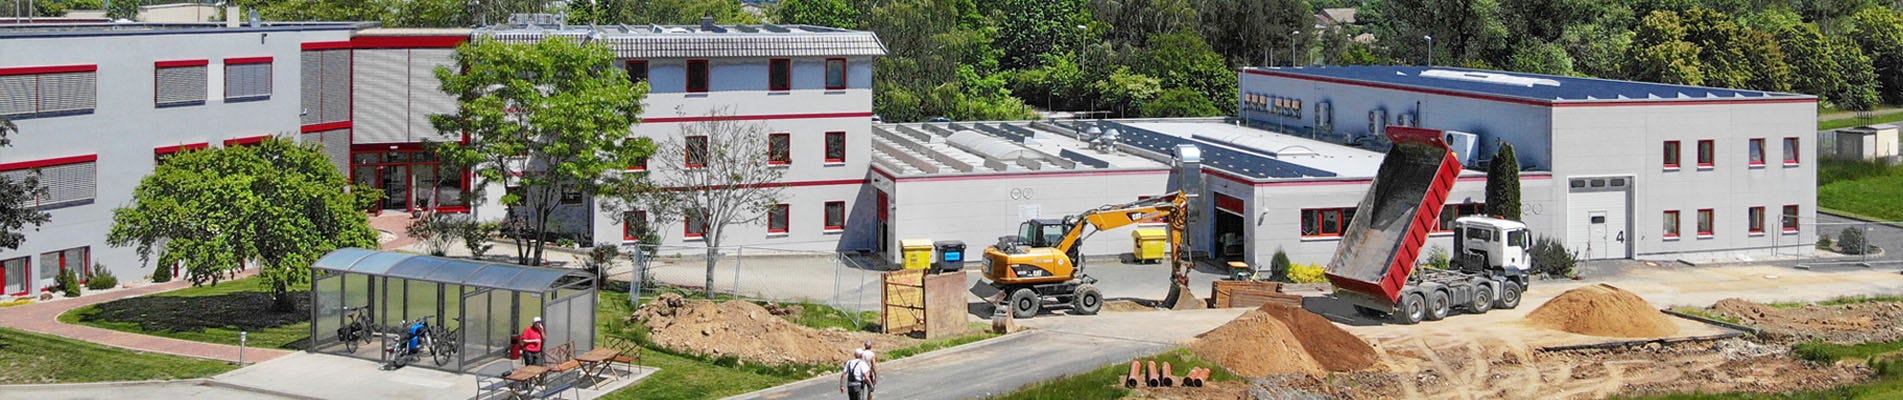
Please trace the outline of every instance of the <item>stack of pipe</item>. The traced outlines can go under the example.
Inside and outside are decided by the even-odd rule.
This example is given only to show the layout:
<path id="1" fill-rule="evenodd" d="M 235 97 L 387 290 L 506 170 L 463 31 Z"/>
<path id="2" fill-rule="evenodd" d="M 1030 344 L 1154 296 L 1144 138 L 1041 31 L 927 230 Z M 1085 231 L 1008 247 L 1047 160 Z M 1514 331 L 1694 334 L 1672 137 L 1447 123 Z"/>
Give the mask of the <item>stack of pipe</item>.
<path id="1" fill-rule="evenodd" d="M 1147 362 L 1147 370 L 1146 383 L 1148 387 L 1158 387 L 1160 384 L 1160 372 L 1157 363 L 1153 360 Z"/>
<path id="2" fill-rule="evenodd" d="M 1130 370 L 1124 381 L 1124 386 L 1128 388 L 1133 388 L 1137 386 L 1140 380 L 1141 374 L 1141 362 L 1134 359 L 1130 365 Z"/>
<path id="3" fill-rule="evenodd" d="M 1172 372 L 1172 365 L 1167 361 L 1162 364 L 1162 373 L 1160 378 L 1161 386 L 1168 387 L 1173 386 L 1177 379 Z"/>
<path id="4" fill-rule="evenodd" d="M 1184 385 L 1190 387 L 1202 387 L 1210 375 L 1211 370 L 1199 367 L 1191 370 L 1183 377 Z"/>

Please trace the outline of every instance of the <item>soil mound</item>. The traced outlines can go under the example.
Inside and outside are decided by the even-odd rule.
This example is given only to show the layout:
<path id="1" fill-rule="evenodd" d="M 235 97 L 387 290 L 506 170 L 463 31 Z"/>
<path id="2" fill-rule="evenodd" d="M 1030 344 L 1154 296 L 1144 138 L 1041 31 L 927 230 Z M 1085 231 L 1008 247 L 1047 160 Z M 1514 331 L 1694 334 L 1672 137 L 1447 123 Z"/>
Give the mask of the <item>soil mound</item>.
<path id="1" fill-rule="evenodd" d="M 1230 322 L 1198 336 L 1198 340 L 1190 345 L 1190 350 L 1199 357 L 1213 361 L 1242 376 L 1257 377 L 1289 373 L 1321 374 L 1366 369 L 1375 363 L 1377 355 L 1371 345 L 1320 316 L 1296 307 L 1271 303 L 1247 312 Z"/>
<path id="2" fill-rule="evenodd" d="M 849 332 L 841 330 L 819 330 L 795 324 L 783 318 L 767 308 L 751 302 L 738 300 L 719 303 L 707 301 L 688 301 L 677 295 L 665 294 L 637 310 L 630 318 L 650 328 L 649 338 L 656 344 L 671 349 L 719 357 L 732 356 L 748 361 L 769 364 L 834 364 L 847 359 L 868 340 L 874 341 L 875 350 L 888 350 L 911 345 L 917 340 L 866 332 Z"/>
<path id="3" fill-rule="evenodd" d="M 1613 337 L 1661 337 L 1676 334 L 1680 328 L 1670 317 L 1658 311 L 1642 298 L 1625 290 L 1605 284 L 1598 284 L 1570 290 L 1551 300 L 1529 313 L 1526 318 L 1535 326 L 1586 335 Z"/>
<path id="4" fill-rule="evenodd" d="M 1745 324 L 1756 327 L 1773 336 L 1792 337 L 1805 340 L 1819 340 L 1847 344 L 1875 341 L 1888 341 L 1903 338 L 1903 303 L 1861 303 L 1826 306 L 1810 305 L 1787 308 L 1779 308 L 1740 299 L 1724 299 L 1711 306 L 1712 312 L 1736 318 Z"/>

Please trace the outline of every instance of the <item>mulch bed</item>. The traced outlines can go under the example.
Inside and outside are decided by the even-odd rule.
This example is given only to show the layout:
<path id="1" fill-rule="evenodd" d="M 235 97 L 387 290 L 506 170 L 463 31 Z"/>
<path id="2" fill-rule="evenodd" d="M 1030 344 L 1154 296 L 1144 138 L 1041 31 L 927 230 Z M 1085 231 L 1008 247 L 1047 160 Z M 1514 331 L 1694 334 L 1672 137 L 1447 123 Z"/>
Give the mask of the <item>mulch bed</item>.
<path id="1" fill-rule="evenodd" d="M 84 321 L 135 323 L 147 331 L 182 332 L 201 332 L 208 328 L 233 328 L 252 330 L 278 327 L 309 321 L 311 309 L 308 292 L 291 292 L 295 305 L 294 310 L 289 312 L 274 311 L 271 294 L 261 292 L 241 292 L 210 296 L 194 297 L 149 296 L 131 298 L 108 302 L 94 306 L 97 311 L 80 318 Z"/>

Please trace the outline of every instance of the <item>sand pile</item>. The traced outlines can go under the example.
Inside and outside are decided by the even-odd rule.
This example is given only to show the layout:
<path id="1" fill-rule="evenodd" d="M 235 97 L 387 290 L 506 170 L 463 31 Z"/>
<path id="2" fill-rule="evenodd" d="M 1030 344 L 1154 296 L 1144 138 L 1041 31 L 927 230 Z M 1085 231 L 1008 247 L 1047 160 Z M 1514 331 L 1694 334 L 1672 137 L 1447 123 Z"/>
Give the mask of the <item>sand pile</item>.
<path id="1" fill-rule="evenodd" d="M 1676 334 L 1679 328 L 1676 322 L 1653 307 L 1637 295 L 1610 285 L 1598 284 L 1570 290 L 1551 300 L 1529 313 L 1526 318 L 1535 326 L 1586 335 L 1614 337 L 1661 337 Z"/>
<path id="2" fill-rule="evenodd" d="M 1198 336 L 1198 340 L 1190 345 L 1190 350 L 1199 357 L 1213 361 L 1242 376 L 1257 377 L 1289 373 L 1323 374 L 1333 371 L 1352 371 L 1372 367 L 1377 356 L 1372 346 L 1320 316 L 1296 307 L 1271 303 L 1248 312 L 1228 323 Z"/>
<path id="3" fill-rule="evenodd" d="M 1903 303 L 1863 303 L 1826 306 L 1814 305 L 1786 308 L 1779 308 L 1740 299 L 1724 299 L 1710 307 L 1714 313 L 1737 318 L 1743 323 L 1761 329 L 1772 336 L 1785 336 L 1808 340 L 1821 340 L 1844 344 L 1872 341 L 1888 341 L 1903 338 Z"/>
<path id="4" fill-rule="evenodd" d="M 873 333 L 814 329 L 792 323 L 766 308 L 748 301 L 731 301 L 720 303 L 705 301 L 688 301 L 677 295 L 667 294 L 639 308 L 630 318 L 650 328 L 649 338 L 656 344 L 671 349 L 715 356 L 734 356 L 748 361 L 770 364 L 833 364 L 846 360 L 853 349 L 860 348 L 866 340 L 874 340 L 876 350 L 888 350 L 911 345 L 917 340 Z"/>

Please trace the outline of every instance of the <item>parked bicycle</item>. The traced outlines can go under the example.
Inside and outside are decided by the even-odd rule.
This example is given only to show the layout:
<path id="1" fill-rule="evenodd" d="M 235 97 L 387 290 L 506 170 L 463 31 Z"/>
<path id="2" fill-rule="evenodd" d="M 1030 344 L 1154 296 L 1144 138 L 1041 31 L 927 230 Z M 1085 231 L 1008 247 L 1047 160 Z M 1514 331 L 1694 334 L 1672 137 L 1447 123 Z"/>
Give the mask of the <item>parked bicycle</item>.
<path id="1" fill-rule="evenodd" d="M 341 309 L 348 315 L 346 324 L 338 329 L 338 340 L 344 344 L 347 353 L 355 353 L 361 344 L 367 344 L 373 335 L 370 315 L 367 307 L 355 307 L 345 306 Z"/>
<path id="2" fill-rule="evenodd" d="M 458 324 L 456 329 L 447 329 L 444 323 L 434 326 L 430 335 L 430 344 L 429 348 L 437 365 L 442 366 L 447 364 L 459 350 L 462 325 L 460 318 L 450 318 Z"/>

